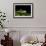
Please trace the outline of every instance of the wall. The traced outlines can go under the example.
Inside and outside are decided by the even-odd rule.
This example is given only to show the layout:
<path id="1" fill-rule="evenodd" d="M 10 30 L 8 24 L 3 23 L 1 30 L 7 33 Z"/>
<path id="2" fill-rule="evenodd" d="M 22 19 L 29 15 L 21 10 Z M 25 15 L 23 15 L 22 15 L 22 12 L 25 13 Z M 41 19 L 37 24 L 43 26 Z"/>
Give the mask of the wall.
<path id="1" fill-rule="evenodd" d="M 9 24 L 8 22 L 4 25 L 7 27 L 46 27 L 46 8 L 45 3 L 46 5 L 46 0 L 0 0 L 0 10 L 1 10 L 6 13 L 7 19 L 9 20 Z M 33 18 L 13 18 L 13 3 L 33 3 Z"/>

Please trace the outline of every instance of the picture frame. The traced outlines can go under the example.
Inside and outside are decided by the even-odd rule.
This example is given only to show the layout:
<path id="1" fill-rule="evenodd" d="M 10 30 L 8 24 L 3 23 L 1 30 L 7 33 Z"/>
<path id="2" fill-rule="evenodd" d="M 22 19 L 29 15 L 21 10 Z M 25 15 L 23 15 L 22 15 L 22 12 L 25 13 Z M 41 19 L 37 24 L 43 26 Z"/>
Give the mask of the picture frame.
<path id="1" fill-rule="evenodd" d="M 33 17 L 33 14 L 32 16 L 33 12 L 33 4 L 31 3 L 13 3 L 13 15 L 14 19 L 16 17 Z"/>

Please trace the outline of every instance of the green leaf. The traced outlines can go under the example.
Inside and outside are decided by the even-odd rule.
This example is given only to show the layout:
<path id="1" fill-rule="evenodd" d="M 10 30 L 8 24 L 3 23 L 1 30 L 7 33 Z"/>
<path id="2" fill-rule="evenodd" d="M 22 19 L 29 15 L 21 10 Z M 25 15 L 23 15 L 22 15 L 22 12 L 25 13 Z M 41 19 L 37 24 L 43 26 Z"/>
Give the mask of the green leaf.
<path id="1" fill-rule="evenodd" d="M 1 18 L 2 16 L 3 15 L 0 16 Z"/>
<path id="2" fill-rule="evenodd" d="M 2 17 L 7 17 L 5 16 L 4 16 Z"/>
<path id="3" fill-rule="evenodd" d="M 7 19 L 0 19 L 4 21 L 5 20 Z"/>
<path id="4" fill-rule="evenodd" d="M 5 16 L 5 13 L 4 14 Z"/>
<path id="5" fill-rule="evenodd" d="M 3 29 L 3 24 L 2 23 L 6 20 L 5 16 L 6 17 L 4 12 L 0 12 L 0 25 Z M 2 16 L 2 14 L 3 14 L 3 15 Z"/>
<path id="6" fill-rule="evenodd" d="M 6 20 L 5 18 L 4 20 Z"/>
<path id="7" fill-rule="evenodd" d="M 0 26 L 3 28 L 3 25 Z"/>
<path id="8" fill-rule="evenodd" d="M 1 24 L 1 20 L 0 22 Z"/>
<path id="9" fill-rule="evenodd" d="M 0 13 L 2 13 L 1 11 Z"/>
<path id="10" fill-rule="evenodd" d="M 0 23 L 0 25 L 1 25 L 1 24 Z"/>

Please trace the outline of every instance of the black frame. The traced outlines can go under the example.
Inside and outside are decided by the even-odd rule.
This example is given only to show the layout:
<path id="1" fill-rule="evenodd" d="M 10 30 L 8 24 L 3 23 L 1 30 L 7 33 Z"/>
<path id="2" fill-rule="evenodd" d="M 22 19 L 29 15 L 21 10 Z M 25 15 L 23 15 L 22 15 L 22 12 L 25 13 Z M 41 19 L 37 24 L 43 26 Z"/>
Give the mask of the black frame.
<path id="1" fill-rule="evenodd" d="M 13 18 L 17 17 L 21 18 L 19 17 L 27 17 L 25 18 L 30 17 L 32 18 L 33 16 L 33 3 L 13 3 Z M 30 5 L 31 7 L 31 16 L 16 16 L 15 11 L 15 6 L 18 5 Z"/>

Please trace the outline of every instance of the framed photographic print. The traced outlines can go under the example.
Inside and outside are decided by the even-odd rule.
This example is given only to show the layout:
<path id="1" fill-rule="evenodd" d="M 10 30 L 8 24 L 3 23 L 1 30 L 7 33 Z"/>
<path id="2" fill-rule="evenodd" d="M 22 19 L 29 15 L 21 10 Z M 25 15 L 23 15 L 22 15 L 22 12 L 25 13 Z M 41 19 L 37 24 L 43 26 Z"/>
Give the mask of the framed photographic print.
<path id="1" fill-rule="evenodd" d="M 32 3 L 13 3 L 13 17 L 32 17 L 32 9 L 33 11 L 32 7 Z"/>

